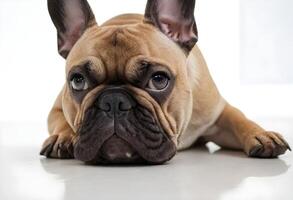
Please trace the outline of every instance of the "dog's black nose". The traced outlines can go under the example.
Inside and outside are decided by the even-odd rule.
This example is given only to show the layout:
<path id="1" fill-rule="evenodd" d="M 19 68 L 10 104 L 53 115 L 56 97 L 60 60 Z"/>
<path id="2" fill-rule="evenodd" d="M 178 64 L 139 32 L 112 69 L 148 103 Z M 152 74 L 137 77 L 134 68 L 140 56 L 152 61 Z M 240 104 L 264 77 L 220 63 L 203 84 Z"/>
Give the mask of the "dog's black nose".
<path id="1" fill-rule="evenodd" d="M 97 105 L 102 111 L 107 112 L 108 116 L 112 118 L 124 116 L 124 114 L 131 110 L 135 105 L 135 102 L 131 96 L 126 91 L 118 89 L 110 89 L 100 94 L 97 100 Z"/>

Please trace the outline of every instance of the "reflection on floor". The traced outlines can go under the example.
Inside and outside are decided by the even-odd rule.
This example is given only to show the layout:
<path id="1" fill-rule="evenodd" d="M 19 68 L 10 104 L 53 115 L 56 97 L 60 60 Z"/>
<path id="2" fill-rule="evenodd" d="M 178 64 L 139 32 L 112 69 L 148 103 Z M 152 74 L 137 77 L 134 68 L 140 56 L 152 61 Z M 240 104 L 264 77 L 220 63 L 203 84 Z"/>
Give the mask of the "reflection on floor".
<path id="1" fill-rule="evenodd" d="M 292 187 L 293 181 L 293 173 L 291 166 L 293 162 L 292 153 L 288 152 L 278 159 L 254 159 L 248 158 L 241 152 L 208 149 L 203 147 L 180 152 L 168 164 L 157 166 L 87 166 L 76 160 L 58 160 L 41 158 L 38 154 L 40 144 L 46 135 L 45 125 L 27 124 L 0 123 L 0 199 L 19 199 L 23 200 L 44 199 L 52 200 L 59 199 L 117 199 L 121 200 L 140 199 L 178 200 L 185 199 L 215 200 L 220 199 L 267 199 L 279 199 L 286 200 L 293 199 Z M 262 120 L 261 123 L 274 130 L 278 130 L 283 133 L 291 144 L 293 144 L 293 136 L 289 134 L 293 129 L 291 120 Z"/>

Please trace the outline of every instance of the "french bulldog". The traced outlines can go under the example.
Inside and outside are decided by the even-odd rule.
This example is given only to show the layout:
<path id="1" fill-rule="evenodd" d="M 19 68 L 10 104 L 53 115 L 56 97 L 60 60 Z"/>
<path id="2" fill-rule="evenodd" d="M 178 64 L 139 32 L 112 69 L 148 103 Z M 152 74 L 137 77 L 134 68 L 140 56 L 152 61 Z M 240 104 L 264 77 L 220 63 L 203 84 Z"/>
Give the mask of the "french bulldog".
<path id="1" fill-rule="evenodd" d="M 126 14 L 115 17 L 101 25 L 97 24 L 94 14 L 86 0 L 48 0 L 48 9 L 52 20 L 57 30 L 59 54 L 66 60 L 66 81 L 48 117 L 48 128 L 50 136 L 45 140 L 40 154 L 50 158 L 74 158 L 89 164 L 136 163 L 161 164 L 171 159 L 177 151 L 189 148 L 199 140 L 205 142 L 211 141 L 224 148 L 243 150 L 249 157 L 274 158 L 290 149 L 289 145 L 281 135 L 275 132 L 267 131 L 249 119 L 239 110 L 228 103 L 220 94 L 210 74 L 204 59 L 197 45 L 198 35 L 194 14 L 195 0 L 148 0 L 144 15 L 134 14 Z"/>

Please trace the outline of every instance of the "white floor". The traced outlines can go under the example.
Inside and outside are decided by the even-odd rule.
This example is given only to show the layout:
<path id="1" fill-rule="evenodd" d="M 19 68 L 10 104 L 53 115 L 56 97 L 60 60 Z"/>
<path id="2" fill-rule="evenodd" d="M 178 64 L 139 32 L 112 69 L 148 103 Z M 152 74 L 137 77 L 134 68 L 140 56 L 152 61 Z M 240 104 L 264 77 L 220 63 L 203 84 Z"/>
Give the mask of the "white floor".
<path id="1" fill-rule="evenodd" d="M 60 160 L 46 159 L 38 155 L 40 145 L 46 134 L 45 125 L 33 124 L 0 123 L 0 200 L 39 200 L 44 199 L 53 200 L 66 199 L 70 200 L 81 199 L 111 199 L 127 200 L 136 199 L 181 200 L 195 199 L 206 200 L 227 199 L 236 200 L 240 199 L 247 200 L 253 199 L 280 200 L 293 199 L 293 171 L 291 167 L 293 163 L 292 153 L 288 152 L 278 159 L 254 159 L 248 158 L 241 152 L 237 152 L 222 150 L 215 151 L 216 148 L 198 148 L 178 153 L 169 163 L 159 166 L 87 166 L 78 161 L 70 160 Z M 292 147 L 293 141 L 293 120 L 286 119 L 268 120 L 259 120 L 263 126 L 283 132 Z"/>

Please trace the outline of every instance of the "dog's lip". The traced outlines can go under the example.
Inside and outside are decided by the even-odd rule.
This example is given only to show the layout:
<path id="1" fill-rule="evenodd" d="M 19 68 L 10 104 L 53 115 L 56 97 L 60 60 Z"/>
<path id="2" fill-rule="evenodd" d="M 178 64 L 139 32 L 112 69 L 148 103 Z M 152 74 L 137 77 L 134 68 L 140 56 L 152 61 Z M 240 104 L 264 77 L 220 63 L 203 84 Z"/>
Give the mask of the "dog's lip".
<path id="1" fill-rule="evenodd" d="M 99 154 L 99 157 L 102 161 L 114 163 L 128 163 L 133 162 L 137 160 L 143 158 L 136 152 L 135 152 L 131 154 L 131 158 L 130 156 L 126 156 L 128 157 L 124 159 L 119 158 L 121 159 L 116 158 L 118 159 L 114 159 L 110 161 L 109 161 L 108 157 L 107 157 L 102 153 Z M 126 159 L 129 158 L 131 159 Z"/>
<path id="2" fill-rule="evenodd" d="M 114 135 L 104 142 L 99 151 L 98 156 L 100 158 L 103 160 L 108 161 L 113 163 L 117 162 L 121 163 L 122 162 L 131 162 L 141 158 L 137 151 L 131 144 L 115 134 Z"/>

